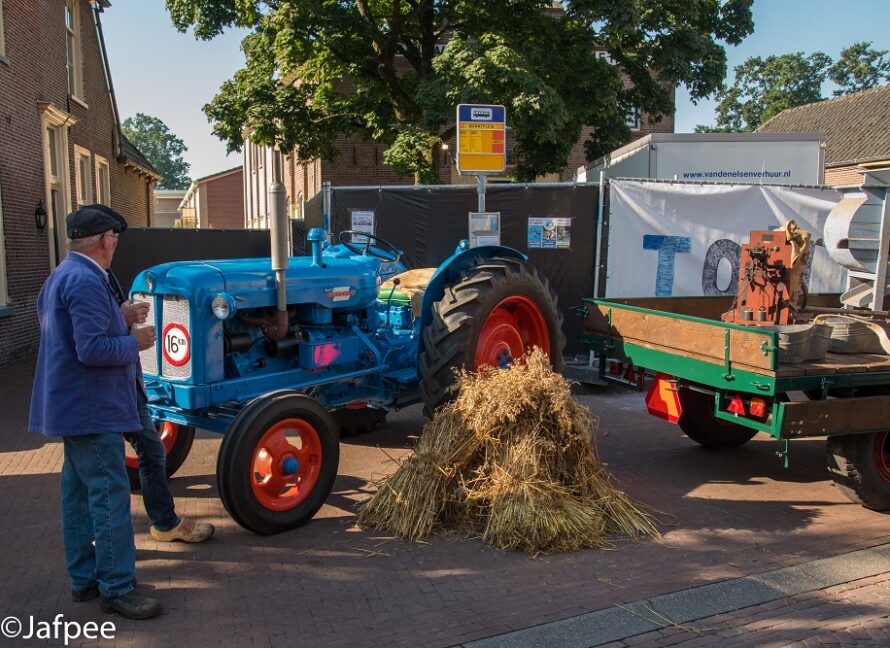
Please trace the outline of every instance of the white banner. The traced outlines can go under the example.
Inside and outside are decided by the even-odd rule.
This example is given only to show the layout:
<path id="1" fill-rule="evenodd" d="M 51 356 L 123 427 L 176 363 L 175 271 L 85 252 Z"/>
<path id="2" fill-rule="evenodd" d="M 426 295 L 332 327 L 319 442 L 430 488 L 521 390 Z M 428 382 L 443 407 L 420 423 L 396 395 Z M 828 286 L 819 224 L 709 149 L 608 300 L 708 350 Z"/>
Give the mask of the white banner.
<path id="1" fill-rule="evenodd" d="M 606 297 L 685 296 L 732 294 L 737 292 L 741 244 L 747 242 L 751 231 L 774 229 L 793 219 L 816 240 L 823 238 L 823 228 L 829 211 L 841 198 L 835 190 L 751 185 L 709 185 L 613 180 L 610 184 L 609 229 Z M 810 293 L 842 292 L 846 284 L 846 270 L 832 260 L 823 246 L 816 246 L 806 281 Z"/>

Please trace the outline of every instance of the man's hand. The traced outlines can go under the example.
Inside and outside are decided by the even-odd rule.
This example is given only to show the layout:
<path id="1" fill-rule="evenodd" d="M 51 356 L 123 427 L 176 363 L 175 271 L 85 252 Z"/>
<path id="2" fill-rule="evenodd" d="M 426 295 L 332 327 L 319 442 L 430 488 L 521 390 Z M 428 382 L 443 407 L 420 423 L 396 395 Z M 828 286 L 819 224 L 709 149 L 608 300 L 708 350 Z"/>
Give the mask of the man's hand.
<path id="1" fill-rule="evenodd" d="M 149 310 L 149 304 L 145 302 L 137 302 L 132 299 L 127 299 L 121 304 L 120 309 L 128 328 L 134 324 L 142 324 L 146 321 Z"/>
<path id="2" fill-rule="evenodd" d="M 156 338 L 154 326 L 146 326 L 144 327 L 139 327 L 131 330 L 131 335 L 136 338 L 138 347 L 141 352 L 154 346 Z"/>

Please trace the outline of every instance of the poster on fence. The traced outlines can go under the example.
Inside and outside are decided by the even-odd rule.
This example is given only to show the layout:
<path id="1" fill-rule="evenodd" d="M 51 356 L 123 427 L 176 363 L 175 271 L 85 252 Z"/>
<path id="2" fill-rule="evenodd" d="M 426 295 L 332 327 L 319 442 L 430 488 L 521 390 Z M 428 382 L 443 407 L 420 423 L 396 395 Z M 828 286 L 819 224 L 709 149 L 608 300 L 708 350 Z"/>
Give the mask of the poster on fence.
<path id="1" fill-rule="evenodd" d="M 528 235 L 527 244 L 528 248 L 557 249 L 571 249 L 571 218 L 543 218 L 529 217 L 528 222 Z"/>
<path id="2" fill-rule="evenodd" d="M 748 241 L 751 231 L 779 228 L 792 218 L 816 240 L 823 238 L 823 228 L 830 210 L 840 200 L 840 194 L 833 189 L 748 185 L 667 183 L 663 182 L 615 180 L 610 183 L 606 297 L 689 296 L 737 294 L 741 245 Z M 816 246 L 805 280 L 811 294 L 841 292 L 845 289 L 846 270 L 832 260 L 823 246 Z"/>
<path id="3" fill-rule="evenodd" d="M 375 215 L 374 211 L 368 210 L 351 210 L 351 228 L 353 231 L 364 232 L 373 235 L 375 232 Z M 365 244 L 367 240 L 366 236 L 357 235 L 353 235 L 353 242 L 357 244 Z"/>

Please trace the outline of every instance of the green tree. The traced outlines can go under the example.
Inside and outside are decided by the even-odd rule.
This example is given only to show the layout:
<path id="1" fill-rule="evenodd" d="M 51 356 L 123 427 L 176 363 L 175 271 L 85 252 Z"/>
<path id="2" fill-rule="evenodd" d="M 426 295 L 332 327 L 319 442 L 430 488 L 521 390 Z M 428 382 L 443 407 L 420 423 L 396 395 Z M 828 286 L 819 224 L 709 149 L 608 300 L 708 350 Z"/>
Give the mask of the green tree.
<path id="1" fill-rule="evenodd" d="M 888 50 L 876 50 L 871 48 L 872 42 L 858 42 L 842 50 L 839 60 L 829 69 L 828 78 L 840 87 L 833 92 L 834 96 L 840 96 L 876 87 L 890 79 L 890 61 L 885 60 Z"/>
<path id="2" fill-rule="evenodd" d="M 734 80 L 731 86 L 724 86 L 717 94 L 716 127 L 698 126 L 696 132 L 737 132 L 752 131 L 771 118 L 786 109 L 823 100 L 821 88 L 832 62 L 831 58 L 820 51 L 806 57 L 802 52 L 777 56 L 751 57 L 734 69 Z"/>
<path id="3" fill-rule="evenodd" d="M 751 0 L 579 0 L 562 2 L 563 11 L 554 10 L 550 0 L 346 0 L 339 2 L 307 2 L 303 0 L 166 0 L 173 24 L 183 32 L 192 27 L 197 38 L 209 40 L 231 25 L 251 29 L 242 46 L 247 62 L 203 109 L 230 150 L 240 149 L 246 131 L 256 143 L 297 149 L 301 159 L 334 157 L 336 135 L 362 136 L 388 146 L 384 159 L 403 174 L 413 174 L 417 182 L 437 181 L 437 145 L 453 136 L 456 103 L 506 104 L 514 148 L 515 176 L 521 180 L 564 169 L 572 145 L 580 138 L 583 126 L 595 126 L 594 137 L 585 143 L 588 160 L 603 154 L 631 138 L 624 116 L 635 107 L 657 118 L 674 110 L 669 91 L 684 83 L 696 99 L 715 92 L 727 72 L 722 42 L 736 44 L 752 31 Z M 597 47 L 605 49 L 617 65 L 597 56 Z M 624 87 L 622 70 L 634 87 Z"/>
<path id="4" fill-rule="evenodd" d="M 192 181 L 189 176 L 190 164 L 181 157 L 187 149 L 183 141 L 170 131 L 166 124 L 158 118 L 138 112 L 135 116 L 126 118 L 122 125 L 124 134 L 159 172 L 163 176 L 157 187 L 161 189 L 187 189 Z"/>

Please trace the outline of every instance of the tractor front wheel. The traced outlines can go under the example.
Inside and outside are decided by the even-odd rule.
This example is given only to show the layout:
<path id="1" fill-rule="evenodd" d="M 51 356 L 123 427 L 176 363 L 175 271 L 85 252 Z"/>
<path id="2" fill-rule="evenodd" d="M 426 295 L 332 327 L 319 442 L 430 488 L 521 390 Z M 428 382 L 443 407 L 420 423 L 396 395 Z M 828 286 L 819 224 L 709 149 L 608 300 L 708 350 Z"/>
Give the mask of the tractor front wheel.
<path id="1" fill-rule="evenodd" d="M 223 505 L 234 520 L 243 527 L 258 534 L 269 535 L 296 528 L 312 518 L 324 503 L 332 488 L 338 470 L 339 456 L 338 427 L 328 412 L 315 399 L 293 392 L 277 392 L 254 400 L 236 417 L 223 439 L 217 462 L 218 487 Z"/>
<path id="2" fill-rule="evenodd" d="M 836 487 L 852 501 L 874 510 L 881 511 L 890 511 L 890 432 L 884 431 L 876 433 L 832 436 L 828 438 L 827 445 L 828 468 Z"/>
<path id="3" fill-rule="evenodd" d="M 172 477 L 184 463 L 189 453 L 193 443 L 195 432 L 194 428 L 167 421 L 156 421 L 155 428 L 163 443 L 166 451 L 166 474 L 168 478 Z M 133 451 L 129 444 L 124 444 L 129 451 L 125 458 L 125 463 L 131 490 L 139 490 L 141 486 L 138 457 L 134 454 L 129 453 Z"/>
<path id="4" fill-rule="evenodd" d="M 562 329 L 563 317 L 557 306 L 556 295 L 547 282 L 532 265 L 514 258 L 490 258 L 466 271 L 459 282 L 446 288 L 444 296 L 433 306 L 432 321 L 422 332 L 424 349 L 419 358 L 420 388 L 425 414 L 431 417 L 436 409 L 453 397 L 452 388 L 455 383 L 454 369 L 476 370 L 484 365 L 504 367 L 536 346 L 548 354 L 555 371 L 562 371 L 565 339 Z"/>
<path id="5" fill-rule="evenodd" d="M 712 395 L 691 389 L 687 387 L 680 390 L 681 415 L 678 421 L 679 426 L 689 438 L 705 447 L 714 448 L 734 448 L 744 444 L 754 437 L 757 431 L 753 429 L 717 418 L 714 413 L 714 399 Z"/>

